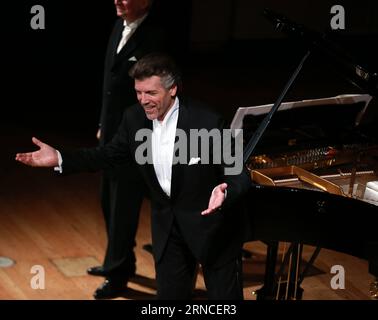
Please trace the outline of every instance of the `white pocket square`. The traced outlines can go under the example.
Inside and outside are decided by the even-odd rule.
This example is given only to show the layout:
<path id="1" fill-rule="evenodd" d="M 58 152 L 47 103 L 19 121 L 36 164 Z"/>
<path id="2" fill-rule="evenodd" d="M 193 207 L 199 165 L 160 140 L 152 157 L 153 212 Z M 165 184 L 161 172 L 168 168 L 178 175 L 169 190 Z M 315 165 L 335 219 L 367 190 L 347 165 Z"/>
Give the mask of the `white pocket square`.
<path id="1" fill-rule="evenodd" d="M 196 164 L 202 159 L 199 158 L 191 158 L 188 165 L 190 165 L 188 166 Z"/>
<path id="2" fill-rule="evenodd" d="M 127 60 L 129 61 L 137 61 L 136 57 L 134 56 L 132 56 L 132 57 Z"/>

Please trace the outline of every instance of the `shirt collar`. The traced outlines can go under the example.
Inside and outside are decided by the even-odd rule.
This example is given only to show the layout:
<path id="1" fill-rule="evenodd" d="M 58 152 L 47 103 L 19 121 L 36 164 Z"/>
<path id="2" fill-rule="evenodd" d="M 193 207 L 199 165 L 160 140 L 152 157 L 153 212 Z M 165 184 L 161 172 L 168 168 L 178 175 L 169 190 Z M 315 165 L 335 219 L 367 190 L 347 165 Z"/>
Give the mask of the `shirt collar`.
<path id="1" fill-rule="evenodd" d="M 131 29 L 135 29 L 144 21 L 148 14 L 147 12 L 145 15 L 129 24 L 128 25 L 126 20 L 123 21 L 123 26 L 126 27 L 126 26 L 130 28 Z"/>
<path id="2" fill-rule="evenodd" d="M 165 116 L 162 122 L 157 119 L 153 120 L 153 122 L 154 126 L 158 126 L 163 127 L 161 126 L 166 126 L 167 124 L 171 119 L 175 113 L 179 108 L 179 101 L 178 97 L 176 97 L 173 105 Z"/>

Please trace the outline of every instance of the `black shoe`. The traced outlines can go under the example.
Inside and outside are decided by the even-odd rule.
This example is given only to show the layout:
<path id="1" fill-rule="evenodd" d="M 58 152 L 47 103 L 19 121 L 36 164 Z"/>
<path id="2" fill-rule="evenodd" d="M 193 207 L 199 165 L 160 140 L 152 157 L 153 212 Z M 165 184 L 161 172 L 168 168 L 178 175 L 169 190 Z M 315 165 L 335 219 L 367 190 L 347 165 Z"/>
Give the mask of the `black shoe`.
<path id="1" fill-rule="evenodd" d="M 122 296 L 122 294 L 126 292 L 127 288 L 127 280 L 120 280 L 119 278 L 115 279 L 111 278 L 107 278 L 101 286 L 97 288 L 93 295 L 95 299 L 110 299 Z"/>
<path id="2" fill-rule="evenodd" d="M 103 266 L 93 266 L 95 267 L 91 267 L 87 269 L 87 273 L 90 275 L 97 276 L 101 276 L 105 277 L 106 275 L 106 274 L 104 270 Z"/>

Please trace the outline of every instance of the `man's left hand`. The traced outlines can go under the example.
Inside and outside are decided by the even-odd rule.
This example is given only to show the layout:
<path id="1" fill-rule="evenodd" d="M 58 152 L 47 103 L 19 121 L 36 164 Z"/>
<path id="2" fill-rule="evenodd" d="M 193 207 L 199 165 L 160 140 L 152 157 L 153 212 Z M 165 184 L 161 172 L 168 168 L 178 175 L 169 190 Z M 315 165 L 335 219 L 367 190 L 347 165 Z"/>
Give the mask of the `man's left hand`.
<path id="1" fill-rule="evenodd" d="M 201 215 L 206 215 L 214 213 L 217 210 L 221 207 L 225 199 L 226 194 L 227 184 L 225 183 L 221 183 L 223 184 L 218 185 L 213 191 L 209 201 L 208 209 L 205 210 L 201 212 Z"/>

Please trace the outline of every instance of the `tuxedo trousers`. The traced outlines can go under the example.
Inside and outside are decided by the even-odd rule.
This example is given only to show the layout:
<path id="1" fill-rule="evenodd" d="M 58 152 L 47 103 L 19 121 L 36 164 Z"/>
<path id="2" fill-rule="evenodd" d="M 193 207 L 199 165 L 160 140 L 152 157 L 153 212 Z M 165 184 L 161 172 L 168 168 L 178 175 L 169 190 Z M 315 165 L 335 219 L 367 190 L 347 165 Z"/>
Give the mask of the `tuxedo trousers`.
<path id="1" fill-rule="evenodd" d="M 193 298 L 193 281 L 196 277 L 198 262 L 191 252 L 181 235 L 180 229 L 176 222 L 174 222 L 171 231 L 166 247 L 162 256 L 158 263 L 155 263 L 157 286 L 157 299 L 166 300 L 187 300 Z M 207 291 L 208 298 L 212 300 L 243 300 L 242 263 L 241 254 L 237 253 L 234 258 L 222 265 L 215 268 L 210 265 L 203 265 L 202 269 Z"/>
<path id="2" fill-rule="evenodd" d="M 103 267 L 107 276 L 122 277 L 127 277 L 127 275 L 135 271 L 135 266 L 136 260 L 134 250 L 136 244 L 135 239 L 138 226 L 140 211 L 144 195 L 144 185 L 138 169 L 135 164 L 128 164 L 117 168 L 103 172 L 101 188 L 101 203 L 106 226 L 107 236 L 108 242 Z"/>

